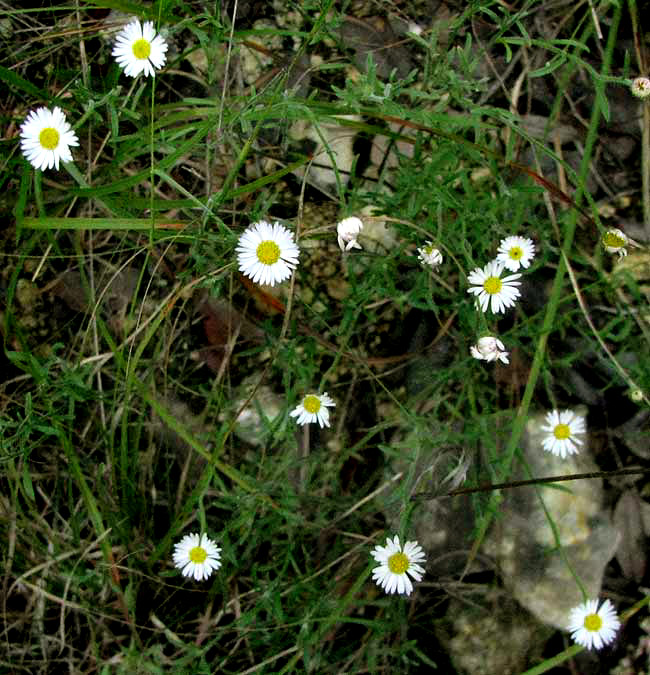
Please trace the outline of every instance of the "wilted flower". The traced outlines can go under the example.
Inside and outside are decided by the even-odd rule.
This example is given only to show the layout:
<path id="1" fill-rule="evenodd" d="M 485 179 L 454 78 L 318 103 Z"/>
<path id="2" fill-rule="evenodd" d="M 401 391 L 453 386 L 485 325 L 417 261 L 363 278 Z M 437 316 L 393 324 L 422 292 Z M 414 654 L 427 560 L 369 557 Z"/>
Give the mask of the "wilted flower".
<path id="1" fill-rule="evenodd" d="M 644 393 L 642 389 L 638 388 L 633 388 L 628 391 L 628 394 L 631 400 L 636 403 L 643 401 L 644 397 Z"/>
<path id="2" fill-rule="evenodd" d="M 418 257 L 421 262 L 434 268 L 440 265 L 443 261 L 443 257 L 439 249 L 435 247 L 431 241 L 426 241 L 426 246 L 417 249 L 419 254 Z"/>
<path id="3" fill-rule="evenodd" d="M 650 97 L 650 79 L 646 77 L 636 77 L 632 83 L 631 87 L 631 91 L 633 95 L 641 99 L 644 99 Z"/>
<path id="4" fill-rule="evenodd" d="M 485 360 L 489 362 L 499 360 L 506 364 L 509 364 L 508 353 L 505 351 L 503 343 L 497 338 L 490 336 L 484 336 L 478 340 L 477 344 L 470 347 L 471 355 L 476 359 L 481 360 Z"/>
<path id="5" fill-rule="evenodd" d="M 358 235 L 363 228 L 363 222 L 357 217 L 352 216 L 344 219 L 337 224 L 337 233 L 338 243 L 342 251 L 348 251 L 354 248 L 362 249 L 357 240 Z"/>
<path id="6" fill-rule="evenodd" d="M 621 258 L 628 254 L 625 247 L 628 243 L 628 237 L 619 229 L 615 228 L 606 231 L 602 238 L 603 245 L 608 253 L 617 253 Z"/>

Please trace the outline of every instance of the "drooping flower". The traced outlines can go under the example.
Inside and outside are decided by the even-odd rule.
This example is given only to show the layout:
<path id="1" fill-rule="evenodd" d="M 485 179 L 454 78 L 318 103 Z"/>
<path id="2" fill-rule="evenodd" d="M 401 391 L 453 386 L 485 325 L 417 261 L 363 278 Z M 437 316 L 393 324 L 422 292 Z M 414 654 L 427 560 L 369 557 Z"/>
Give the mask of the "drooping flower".
<path id="1" fill-rule="evenodd" d="M 321 428 L 330 426 L 329 421 L 329 412 L 328 407 L 333 407 L 336 405 L 333 399 L 326 392 L 323 394 L 310 394 L 306 395 L 298 406 L 294 410 L 290 412 L 290 416 L 297 417 L 297 424 L 303 425 L 310 423 L 318 422 Z"/>
<path id="2" fill-rule="evenodd" d="M 72 158 L 69 146 L 78 146 L 78 139 L 60 108 L 56 107 L 51 111 L 43 107 L 29 113 L 29 114 L 21 126 L 21 150 L 26 159 L 37 169 L 50 169 L 54 167 L 58 170 L 60 161 L 71 162 Z"/>
<path id="3" fill-rule="evenodd" d="M 606 599 L 599 608 L 597 599 L 591 599 L 572 609 L 569 616 L 568 629 L 571 633 L 572 639 L 577 643 L 589 649 L 593 648 L 599 649 L 613 640 L 620 625 L 617 614 L 610 600 Z"/>
<path id="4" fill-rule="evenodd" d="M 385 547 L 376 546 L 370 555 L 380 564 L 372 572 L 373 580 L 389 594 L 396 593 L 408 595 L 412 592 L 413 586 L 410 577 L 419 582 L 426 570 L 418 564 L 425 562 L 425 555 L 423 550 L 416 541 L 406 542 L 402 549 L 397 534 L 392 541 L 388 536 Z"/>
<path id="5" fill-rule="evenodd" d="M 517 272 L 520 267 L 528 268 L 535 254 L 535 246 L 532 239 L 519 236 L 510 236 L 503 239 L 500 243 L 496 260 L 504 265 L 510 271 Z"/>
<path id="6" fill-rule="evenodd" d="M 184 535 L 180 542 L 174 546 L 173 561 L 176 567 L 182 571 L 183 576 L 191 576 L 198 581 L 206 579 L 211 575 L 213 570 L 217 570 L 221 566 L 220 555 L 221 549 L 205 534 L 194 534 Z"/>
<path id="7" fill-rule="evenodd" d="M 521 274 L 514 274 L 501 278 L 504 269 L 504 265 L 495 260 L 488 263 L 483 269 L 479 268 L 474 269 L 468 276 L 468 280 L 472 285 L 467 292 L 477 296 L 477 301 L 482 312 L 486 312 L 489 306 L 492 312 L 497 313 L 504 312 L 506 308 L 514 306 L 516 299 L 521 295 L 518 287 L 520 283 L 517 279 L 521 278 Z"/>
<path id="8" fill-rule="evenodd" d="M 435 247 L 431 241 L 426 241 L 425 246 L 417 249 L 419 254 L 418 257 L 422 264 L 428 265 L 434 268 L 440 265 L 443 261 L 443 257 L 439 249 Z"/>
<path id="9" fill-rule="evenodd" d="M 543 449 L 563 459 L 569 455 L 576 454 L 580 451 L 578 446 L 582 445 L 583 440 L 577 436 L 585 433 L 586 427 L 584 418 L 567 409 L 561 412 L 556 409 L 546 414 L 545 425 L 540 428 L 547 433 L 543 441 Z"/>
<path id="10" fill-rule="evenodd" d="M 497 338 L 490 336 L 484 336 L 478 340 L 477 344 L 470 347 L 470 354 L 476 359 L 481 360 L 485 360 L 489 362 L 499 360 L 506 364 L 509 364 L 509 353 L 505 351 L 503 343 Z"/>
<path id="11" fill-rule="evenodd" d="M 166 61 L 167 44 L 161 35 L 156 33 L 153 22 L 147 21 L 142 24 L 135 18 L 118 33 L 112 54 L 127 76 L 134 77 L 142 73 L 146 76 L 155 76 L 155 70 L 162 68 Z"/>
<path id="12" fill-rule="evenodd" d="M 289 278 L 298 263 L 299 249 L 293 238 L 293 233 L 276 221 L 273 225 L 263 220 L 255 223 L 248 227 L 240 237 L 236 250 L 240 271 L 256 283 L 273 286 Z"/>
<path id="13" fill-rule="evenodd" d="M 344 219 L 337 224 L 337 237 L 339 246 L 342 251 L 348 251 L 354 248 L 362 249 L 361 245 L 358 243 L 357 239 L 360 232 L 363 228 L 363 222 L 357 217 L 352 216 Z"/>
<path id="14" fill-rule="evenodd" d="M 631 91 L 633 95 L 641 99 L 647 99 L 650 95 L 650 79 L 646 77 L 641 76 L 634 79 L 631 86 Z"/>
<path id="15" fill-rule="evenodd" d="M 623 257 L 627 255 L 626 247 L 629 241 L 627 236 L 619 229 L 614 228 L 606 231 L 602 238 L 602 242 L 605 249 L 608 253 L 617 253 L 619 257 Z"/>

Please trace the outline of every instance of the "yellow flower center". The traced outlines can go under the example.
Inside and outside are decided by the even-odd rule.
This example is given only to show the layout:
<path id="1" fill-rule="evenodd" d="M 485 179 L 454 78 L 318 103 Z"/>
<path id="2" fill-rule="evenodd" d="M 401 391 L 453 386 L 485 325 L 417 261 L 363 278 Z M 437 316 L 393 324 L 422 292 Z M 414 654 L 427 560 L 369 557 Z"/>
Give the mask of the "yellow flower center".
<path id="1" fill-rule="evenodd" d="M 50 127 L 42 130 L 39 135 L 39 142 L 42 147 L 47 150 L 54 150 L 58 146 L 60 138 L 59 132 L 55 129 Z"/>
<path id="2" fill-rule="evenodd" d="M 424 246 L 423 250 L 426 255 L 430 255 L 433 253 L 434 249 L 434 245 L 432 244 L 430 245 L 425 245 L 425 248 Z"/>
<path id="3" fill-rule="evenodd" d="M 205 550 L 201 546 L 197 546 L 192 548 L 189 553 L 189 557 L 190 561 L 196 564 L 200 564 L 204 563 L 207 558 L 207 554 Z"/>
<path id="4" fill-rule="evenodd" d="M 388 558 L 388 567 L 391 572 L 395 574 L 404 574 L 409 567 L 409 559 L 403 552 L 399 552 L 395 553 Z"/>
<path id="5" fill-rule="evenodd" d="M 273 240 L 268 240 L 260 243 L 256 250 L 258 261 L 267 265 L 273 265 L 280 259 L 280 248 Z"/>
<path id="6" fill-rule="evenodd" d="M 520 248 L 522 247 L 514 246 L 509 250 L 509 257 L 513 260 L 517 260 L 517 261 L 521 259 L 523 255 L 523 250 Z"/>
<path id="7" fill-rule="evenodd" d="M 600 616 L 596 613 L 593 613 L 586 616 L 584 620 L 584 626 L 588 631 L 593 632 L 598 632 L 602 628 L 603 622 Z"/>
<path id="8" fill-rule="evenodd" d="M 142 38 L 133 43 L 132 50 L 135 58 L 141 60 L 146 59 L 150 56 L 151 50 L 151 45 L 146 39 Z"/>
<path id="9" fill-rule="evenodd" d="M 316 413 L 320 410 L 321 404 L 319 397 L 313 395 L 309 395 L 305 397 L 303 402 L 303 406 L 306 411 L 312 414 Z"/>
<path id="10" fill-rule="evenodd" d="M 559 440 L 564 440 L 569 438 L 571 434 L 570 427 L 566 424 L 559 424 L 555 426 L 553 433 L 556 439 Z"/>
<path id="11" fill-rule="evenodd" d="M 625 240 L 614 232 L 608 232 L 603 235 L 602 241 L 604 245 L 608 247 L 615 248 L 620 248 L 625 246 Z"/>
<path id="12" fill-rule="evenodd" d="M 501 291 L 502 287 L 502 280 L 498 277 L 491 276 L 484 281 L 483 287 L 486 292 L 491 295 L 497 294 Z"/>

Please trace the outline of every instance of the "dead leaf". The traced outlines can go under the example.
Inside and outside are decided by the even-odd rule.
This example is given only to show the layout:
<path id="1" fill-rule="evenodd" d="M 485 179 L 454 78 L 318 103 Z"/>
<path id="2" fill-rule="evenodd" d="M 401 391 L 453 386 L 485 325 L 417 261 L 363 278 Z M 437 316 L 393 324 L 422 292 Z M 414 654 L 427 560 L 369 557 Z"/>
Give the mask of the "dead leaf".
<path id="1" fill-rule="evenodd" d="M 562 144 L 573 142 L 582 138 L 578 129 L 570 124 L 558 123 L 549 124 L 549 118 L 539 115 L 531 114 L 521 115 L 521 127 L 529 134 L 535 138 L 542 140 L 554 140 Z"/>
<path id="2" fill-rule="evenodd" d="M 112 328 L 116 329 L 120 327 L 127 308 L 132 299 L 137 287 L 139 275 L 138 271 L 131 268 L 125 268 L 115 272 L 105 269 L 97 276 L 94 302 L 98 302 L 108 318 Z M 64 301 L 68 307 L 74 311 L 90 313 L 95 311 L 95 307 L 88 294 L 88 281 L 87 276 L 85 284 L 81 272 L 74 270 L 69 270 L 60 275 L 51 288 L 53 294 Z"/>
<path id="3" fill-rule="evenodd" d="M 648 422 L 650 419 L 650 412 L 643 408 L 616 430 L 617 435 L 622 439 L 629 450 L 638 457 L 645 460 L 650 459 L 650 450 L 648 442 Z"/>
<path id="4" fill-rule="evenodd" d="M 627 490 L 620 498 L 614 510 L 614 522 L 621 535 L 620 542 L 616 553 L 616 557 L 625 577 L 639 583 L 644 577 L 646 565 L 646 550 L 645 539 L 641 509 L 641 499 L 635 491 Z"/>
<path id="5" fill-rule="evenodd" d="M 213 372 L 217 372 L 221 369 L 224 358 L 228 358 L 234 345 L 230 343 L 239 337 L 259 343 L 263 341 L 264 337 L 263 331 L 245 317 L 229 303 L 224 300 L 210 297 L 206 293 L 202 293 L 197 302 L 196 309 L 204 318 L 203 324 L 205 333 L 209 346 L 199 351 L 199 357 Z"/>
<path id="6" fill-rule="evenodd" d="M 354 62 L 358 70 L 362 72 L 366 71 L 367 56 L 371 52 L 376 68 L 377 75 L 382 79 L 387 79 L 392 71 L 396 70 L 397 77 L 403 80 L 415 66 L 409 50 L 396 34 L 389 23 L 385 18 L 377 16 L 362 20 L 347 15 L 341 25 L 340 34 L 345 45 L 354 49 Z"/>

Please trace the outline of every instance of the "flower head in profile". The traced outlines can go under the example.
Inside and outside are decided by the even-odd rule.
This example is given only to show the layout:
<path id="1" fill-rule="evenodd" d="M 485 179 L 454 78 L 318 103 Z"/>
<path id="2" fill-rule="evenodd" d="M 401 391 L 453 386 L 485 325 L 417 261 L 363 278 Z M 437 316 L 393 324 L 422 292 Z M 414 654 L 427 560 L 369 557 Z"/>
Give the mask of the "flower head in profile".
<path id="1" fill-rule="evenodd" d="M 333 407 L 336 405 L 333 399 L 326 392 L 323 394 L 310 394 L 306 395 L 298 406 L 294 410 L 290 412 L 290 416 L 297 417 L 297 424 L 304 425 L 310 423 L 318 422 L 321 428 L 325 426 L 330 426 L 329 421 L 329 414 L 328 407 Z"/>
<path id="2" fill-rule="evenodd" d="M 362 249 L 361 245 L 358 243 L 357 238 L 360 232 L 363 228 L 363 222 L 357 217 L 348 217 L 341 221 L 337 225 L 337 237 L 339 246 L 342 251 L 348 251 L 354 248 Z"/>
<path id="3" fill-rule="evenodd" d="M 166 61 L 167 44 L 161 35 L 157 34 L 151 21 L 147 21 L 142 24 L 135 18 L 118 33 L 112 54 L 127 76 L 135 77 L 142 73 L 146 76 L 155 76 L 155 70 L 163 67 Z"/>
<path id="4" fill-rule="evenodd" d="M 21 150 L 26 159 L 37 169 L 50 169 L 54 167 L 58 170 L 60 161 L 71 162 L 72 156 L 69 147 L 78 145 L 78 138 L 67 121 L 64 113 L 58 106 L 51 111 L 43 107 L 29 113 L 29 114 L 21 126 Z"/>
<path id="5" fill-rule="evenodd" d="M 420 262 L 425 265 L 428 265 L 434 268 L 440 265 L 443 261 L 443 257 L 439 249 L 435 247 L 431 241 L 426 241 L 425 246 L 417 249 Z"/>
<path id="6" fill-rule="evenodd" d="M 584 440 L 577 436 L 585 433 L 586 427 L 584 418 L 567 409 L 561 412 L 556 409 L 546 414 L 545 425 L 540 428 L 547 433 L 543 441 L 543 449 L 563 459 L 568 455 L 577 454 Z"/>
<path id="7" fill-rule="evenodd" d="M 638 77 L 633 80 L 631 87 L 632 94 L 638 98 L 643 99 L 650 97 L 650 79 L 646 77 Z"/>
<path id="8" fill-rule="evenodd" d="M 468 289 L 469 293 L 476 295 L 481 311 L 486 312 L 489 307 L 494 314 L 504 312 L 506 308 L 514 306 L 516 300 L 520 295 L 519 286 L 521 274 L 513 274 L 501 278 L 504 268 L 503 264 L 495 260 L 488 263 L 483 269 L 479 268 L 474 269 L 468 276 L 468 282 L 473 285 Z"/>
<path id="9" fill-rule="evenodd" d="M 520 267 L 528 268 L 535 254 L 535 246 L 532 239 L 519 236 L 510 236 L 503 239 L 500 243 L 496 260 L 504 265 L 510 271 L 517 272 Z"/>
<path id="10" fill-rule="evenodd" d="M 506 352 L 503 344 L 498 338 L 490 336 L 484 336 L 479 339 L 476 345 L 470 346 L 470 354 L 476 359 L 490 362 L 498 360 L 506 364 L 509 364 L 508 352 Z"/>
<path id="11" fill-rule="evenodd" d="M 572 639 L 577 643 L 589 649 L 593 648 L 599 649 L 613 640 L 620 625 L 617 614 L 611 602 L 607 599 L 598 608 L 598 599 L 591 599 L 574 608 L 570 612 L 568 626 Z"/>
<path id="12" fill-rule="evenodd" d="M 627 255 L 626 247 L 629 241 L 627 236 L 619 229 L 614 228 L 606 231 L 602 238 L 602 242 L 605 249 L 609 254 L 617 253 L 619 257 L 623 257 Z"/>
<path id="13" fill-rule="evenodd" d="M 299 249 L 293 238 L 293 233 L 277 222 L 272 225 L 263 220 L 255 223 L 246 229 L 240 238 L 236 249 L 239 267 L 240 271 L 256 283 L 273 286 L 289 278 L 298 263 Z"/>
<path id="14" fill-rule="evenodd" d="M 409 596 L 414 588 L 410 576 L 416 581 L 420 581 L 425 571 L 419 563 L 425 563 L 425 555 L 423 550 L 416 541 L 406 542 L 402 549 L 397 534 L 393 539 L 387 538 L 385 547 L 376 546 L 371 555 L 380 565 L 372 570 L 373 580 L 389 594 L 397 593 Z"/>
<path id="15" fill-rule="evenodd" d="M 181 541 L 174 546 L 173 561 L 176 567 L 181 570 L 183 576 L 192 577 L 198 581 L 206 579 L 211 575 L 213 570 L 217 570 L 221 566 L 220 555 L 220 548 L 204 534 L 190 534 L 183 537 Z"/>

